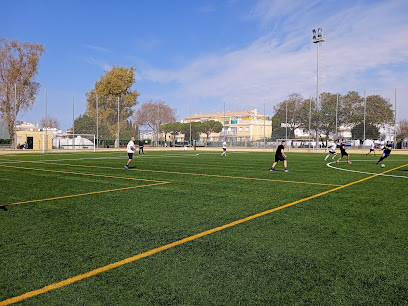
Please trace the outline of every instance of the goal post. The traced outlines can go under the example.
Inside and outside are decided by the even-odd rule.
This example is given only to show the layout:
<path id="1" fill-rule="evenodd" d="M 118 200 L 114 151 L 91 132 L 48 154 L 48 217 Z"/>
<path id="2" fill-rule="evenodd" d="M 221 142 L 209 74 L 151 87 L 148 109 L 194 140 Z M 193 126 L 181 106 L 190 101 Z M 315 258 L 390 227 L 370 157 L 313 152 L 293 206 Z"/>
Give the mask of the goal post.
<path id="1" fill-rule="evenodd" d="M 279 144 L 283 141 L 286 141 L 286 148 L 287 148 L 289 152 L 291 148 L 314 149 L 312 150 L 318 149 L 320 145 L 318 144 L 316 147 L 316 139 L 309 138 L 303 139 L 299 138 L 295 139 L 287 139 L 281 138 L 283 139 L 277 139 L 277 143 Z"/>

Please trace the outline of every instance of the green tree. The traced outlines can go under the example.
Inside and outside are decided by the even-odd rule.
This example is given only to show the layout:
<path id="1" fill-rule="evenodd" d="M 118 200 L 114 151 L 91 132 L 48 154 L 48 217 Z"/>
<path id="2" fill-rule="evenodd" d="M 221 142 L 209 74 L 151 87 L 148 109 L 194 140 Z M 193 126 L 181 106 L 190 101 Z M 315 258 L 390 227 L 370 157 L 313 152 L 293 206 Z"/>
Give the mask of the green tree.
<path id="1" fill-rule="evenodd" d="M 201 122 L 191 122 L 191 136 L 190 133 L 190 122 L 188 122 L 182 124 L 181 133 L 183 133 L 185 136 L 185 140 L 187 140 L 190 142 L 192 142 L 192 140 L 198 140 L 200 139 L 200 135 L 203 131 L 203 123 Z"/>
<path id="2" fill-rule="evenodd" d="M 364 121 L 364 109 L 366 114 L 365 118 L 366 126 L 371 125 L 378 126 L 394 122 L 394 117 L 391 103 L 385 98 L 380 95 L 371 95 L 366 97 L 365 101 L 357 92 L 351 91 L 341 97 L 340 114 L 340 123 L 353 127 L 365 122 Z"/>
<path id="3" fill-rule="evenodd" d="M 96 126 L 96 119 L 86 114 L 84 114 L 79 116 L 74 120 L 75 134 L 92 134 L 96 136 L 97 135 Z M 107 127 L 104 123 L 105 122 L 99 122 L 98 127 L 99 132 L 98 134 L 99 138 L 98 142 L 100 144 L 104 143 L 107 139 L 112 139 L 109 135 L 109 131 Z"/>
<path id="4" fill-rule="evenodd" d="M 214 132 L 214 133 L 218 133 L 222 131 L 223 127 L 222 123 L 218 121 L 212 120 L 207 120 L 209 121 L 204 121 L 202 124 L 202 132 L 206 134 L 206 145 L 207 147 L 209 135 Z"/>
<path id="5" fill-rule="evenodd" d="M 379 129 L 376 125 L 366 124 L 365 129 L 365 138 L 368 139 L 378 139 L 380 138 L 380 134 Z M 352 138 L 357 139 L 364 139 L 364 123 L 359 123 L 353 127 L 351 131 L 352 133 Z"/>
<path id="6" fill-rule="evenodd" d="M 304 99 L 300 94 L 294 93 L 289 95 L 287 99 L 281 102 L 274 107 L 275 113 L 273 119 L 273 123 L 279 122 L 280 126 L 285 130 L 285 137 L 286 135 L 286 115 L 287 113 L 287 118 L 288 138 L 294 138 L 294 131 L 298 128 L 307 126 L 309 121 L 309 101 Z M 275 132 L 275 137 L 278 131 L 280 134 L 280 130 Z"/>
<path id="7" fill-rule="evenodd" d="M 394 113 L 392 109 L 392 105 L 389 100 L 385 98 L 380 95 L 371 95 L 366 97 L 366 122 L 371 125 L 379 125 L 390 124 L 394 122 Z"/>
<path id="8" fill-rule="evenodd" d="M 180 133 L 181 133 L 182 128 L 183 124 L 179 122 L 172 122 L 165 124 L 166 128 L 165 126 L 166 131 L 172 135 L 173 137 L 173 138 Z"/>
<path id="9" fill-rule="evenodd" d="M 362 117 L 364 110 L 363 105 L 364 99 L 360 96 L 358 92 L 353 91 L 349 91 L 346 95 L 342 95 L 340 100 L 339 113 L 339 120 L 342 124 L 351 128 L 362 121 Z"/>
<path id="10" fill-rule="evenodd" d="M 96 121 L 91 116 L 84 114 L 85 115 L 81 115 L 74 120 L 74 125 L 76 135 L 77 134 L 96 134 Z"/>
<path id="11" fill-rule="evenodd" d="M 139 138 L 135 134 L 134 130 L 125 130 L 120 132 L 120 138 L 121 140 L 125 140 L 127 141 L 132 137 Z"/>
<path id="12" fill-rule="evenodd" d="M 141 94 L 135 90 L 130 89 L 135 83 L 135 68 L 133 67 L 127 68 L 114 66 L 111 70 L 107 71 L 105 75 L 101 76 L 100 80 L 95 83 L 95 88 L 87 93 L 87 108 L 85 113 L 96 120 L 96 112 L 98 107 L 98 121 L 103 123 L 107 126 L 108 137 L 113 138 L 117 135 L 118 117 L 118 102 L 119 104 L 119 124 L 120 130 L 127 130 L 128 119 L 133 113 L 132 108 L 138 104 L 137 98 Z"/>
<path id="13" fill-rule="evenodd" d="M 12 41 L 2 38 L 0 42 L 0 117 L 7 123 L 12 146 L 14 145 L 15 125 L 15 121 L 19 112 L 31 109 L 35 101 L 35 98 L 39 90 L 40 84 L 34 81 L 34 77 L 38 71 L 38 65 L 41 57 L 45 50 L 43 45 L 34 43 L 22 43 L 16 40 Z"/>
<path id="14" fill-rule="evenodd" d="M 320 94 L 320 110 L 316 112 L 315 110 L 313 111 L 314 115 L 312 120 L 314 123 L 318 122 L 319 124 L 314 124 L 312 125 L 318 127 L 321 132 L 326 135 L 326 145 L 327 147 L 328 138 L 330 134 L 336 131 L 336 116 L 337 98 L 337 94 L 325 93 Z M 341 124 L 338 120 L 338 125 Z"/>
<path id="15" fill-rule="evenodd" d="M 159 132 L 165 133 L 164 134 L 164 139 L 166 142 L 167 138 L 167 133 L 171 133 L 172 129 L 172 123 L 168 123 L 166 124 L 160 125 L 159 128 Z"/>

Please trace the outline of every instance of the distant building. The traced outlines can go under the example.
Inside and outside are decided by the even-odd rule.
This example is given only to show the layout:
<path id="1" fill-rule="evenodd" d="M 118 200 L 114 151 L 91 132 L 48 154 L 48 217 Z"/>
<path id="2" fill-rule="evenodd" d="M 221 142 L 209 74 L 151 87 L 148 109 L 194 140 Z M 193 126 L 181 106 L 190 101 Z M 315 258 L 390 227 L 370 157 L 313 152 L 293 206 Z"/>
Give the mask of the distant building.
<path id="1" fill-rule="evenodd" d="M 33 123 L 25 122 L 23 122 L 15 126 L 16 131 L 38 131 L 40 130 L 38 125 L 38 121 L 35 126 Z"/>
<path id="2" fill-rule="evenodd" d="M 140 130 L 140 139 L 143 140 L 155 139 L 153 138 L 154 136 L 154 132 L 151 130 Z"/>
<path id="3" fill-rule="evenodd" d="M 272 121 L 263 114 L 258 113 L 257 108 L 251 110 L 237 111 L 231 111 L 202 114 L 196 114 L 183 120 L 184 123 L 195 122 L 204 122 L 209 120 L 220 121 L 223 125 L 223 130 L 219 133 L 212 133 L 209 137 L 209 141 L 220 141 L 225 138 L 234 140 L 235 141 L 252 141 L 261 140 L 264 138 L 270 138 L 272 133 Z M 206 139 L 206 133 L 199 136 L 202 139 Z M 177 141 L 181 141 L 180 137 L 178 137 Z M 184 135 L 181 135 L 184 139 Z"/>

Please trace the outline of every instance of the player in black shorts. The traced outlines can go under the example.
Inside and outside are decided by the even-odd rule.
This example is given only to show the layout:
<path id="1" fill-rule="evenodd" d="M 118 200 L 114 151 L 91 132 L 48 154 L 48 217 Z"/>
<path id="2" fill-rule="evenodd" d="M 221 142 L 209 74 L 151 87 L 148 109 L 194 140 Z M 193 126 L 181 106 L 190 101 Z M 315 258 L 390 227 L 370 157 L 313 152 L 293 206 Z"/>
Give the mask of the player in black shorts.
<path id="1" fill-rule="evenodd" d="M 392 148 L 392 146 L 388 140 L 386 144 L 383 148 L 383 153 L 379 160 L 378 160 L 376 164 L 378 164 L 379 163 L 390 155 Z"/>
<path id="2" fill-rule="evenodd" d="M 282 141 L 282 144 L 278 146 L 275 156 L 275 161 L 269 171 L 275 171 L 274 168 L 279 161 L 283 161 L 284 162 L 285 172 L 289 172 L 289 170 L 287 168 L 287 162 L 285 158 L 287 157 L 284 152 L 284 147 L 286 143 L 285 141 Z"/>
<path id="3" fill-rule="evenodd" d="M 344 146 L 346 146 L 345 141 L 346 140 L 342 139 L 342 142 L 340 146 L 341 156 L 336 162 L 338 164 L 343 157 L 343 156 L 347 156 L 347 163 L 349 164 L 353 163 L 350 161 L 350 157 L 349 155 L 346 151 L 346 147 Z"/>

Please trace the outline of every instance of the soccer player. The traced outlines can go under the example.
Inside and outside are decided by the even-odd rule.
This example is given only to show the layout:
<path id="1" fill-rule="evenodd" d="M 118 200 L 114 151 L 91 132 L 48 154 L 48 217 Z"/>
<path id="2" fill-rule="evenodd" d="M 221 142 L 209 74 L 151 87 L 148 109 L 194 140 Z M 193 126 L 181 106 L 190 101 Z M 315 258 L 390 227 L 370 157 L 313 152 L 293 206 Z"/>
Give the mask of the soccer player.
<path id="1" fill-rule="evenodd" d="M 382 147 L 383 152 L 382 156 L 380 158 L 377 162 L 376 164 L 378 164 L 379 163 L 390 155 L 392 148 L 392 146 L 388 140 L 386 144 L 383 148 Z"/>
<path id="2" fill-rule="evenodd" d="M 369 153 L 366 154 L 367 157 L 372 151 L 374 153 L 374 157 L 376 155 L 375 152 L 374 147 L 375 149 L 375 147 L 374 140 L 371 145 Z"/>
<path id="3" fill-rule="evenodd" d="M 329 156 L 332 155 L 333 155 L 332 159 L 333 161 L 337 154 L 335 151 L 337 147 L 338 140 L 335 140 L 334 143 L 333 143 L 330 145 L 328 153 L 326 157 L 325 158 L 325 162 Z"/>
<path id="4" fill-rule="evenodd" d="M 223 145 L 223 153 L 221 153 L 221 156 L 227 156 L 227 144 L 225 140 L 222 145 Z"/>
<path id="5" fill-rule="evenodd" d="M 144 151 L 144 142 L 141 140 L 140 139 L 138 144 L 139 146 L 139 156 L 142 152 L 143 156 L 145 154 Z"/>
<path id="6" fill-rule="evenodd" d="M 135 151 L 135 143 L 134 145 L 135 138 L 133 137 L 130 138 L 132 139 L 128 142 L 127 147 L 127 151 L 129 159 L 128 160 L 126 166 L 125 164 L 125 168 L 129 170 L 130 169 L 129 165 L 132 160 L 134 151 Z"/>
<path id="7" fill-rule="evenodd" d="M 345 141 L 346 140 L 342 139 L 342 142 L 340 146 L 341 156 L 337 161 L 336 160 L 337 165 L 344 156 L 347 156 L 347 163 L 350 164 L 351 164 L 350 157 L 348 153 L 346 152 Z"/>
<path id="8" fill-rule="evenodd" d="M 285 170 L 285 172 L 289 172 L 289 170 L 287 168 L 287 162 L 286 157 L 287 157 L 284 152 L 284 147 L 286 143 L 286 141 L 282 141 L 281 145 L 279 145 L 276 151 L 275 156 L 275 161 L 269 171 L 275 171 L 274 168 L 277 164 L 279 161 L 283 161 Z"/>

